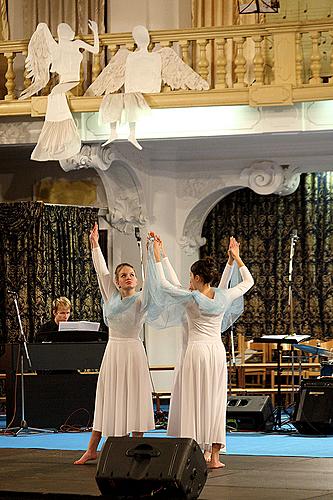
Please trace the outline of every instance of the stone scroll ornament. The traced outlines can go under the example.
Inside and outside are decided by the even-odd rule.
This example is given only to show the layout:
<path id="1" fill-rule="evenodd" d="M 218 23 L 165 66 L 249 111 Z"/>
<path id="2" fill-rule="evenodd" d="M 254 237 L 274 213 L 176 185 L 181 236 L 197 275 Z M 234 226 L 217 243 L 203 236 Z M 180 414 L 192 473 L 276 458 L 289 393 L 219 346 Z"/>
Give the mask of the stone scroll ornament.
<path id="1" fill-rule="evenodd" d="M 101 73 L 87 90 L 85 95 L 98 96 L 105 94 L 100 107 L 100 114 L 103 123 L 110 123 L 110 139 L 102 145 L 104 146 L 117 139 L 117 123 L 124 122 L 129 124 L 129 135 L 128 139 L 137 149 L 142 149 L 141 145 L 137 142 L 135 132 L 137 120 L 151 111 L 142 93 L 161 93 L 162 82 L 174 89 L 208 90 L 209 86 L 205 80 L 185 63 L 181 59 L 172 48 L 156 48 L 151 52 L 147 51 L 150 40 L 148 29 L 140 25 L 133 28 L 132 34 L 137 47 L 134 53 L 122 47 L 113 57 Z M 124 93 L 115 93 L 121 89 Z"/>
<path id="2" fill-rule="evenodd" d="M 29 42 L 28 49 L 28 55 L 25 63 L 29 78 L 32 78 L 32 84 L 21 93 L 20 99 L 26 99 L 39 92 L 49 81 L 51 72 L 59 75 L 59 83 L 55 85 L 48 97 L 47 108 L 44 124 L 36 146 L 32 152 L 31 159 L 39 161 L 54 160 L 63 160 L 71 157 L 79 152 L 81 147 L 81 139 L 69 108 L 66 96 L 66 92 L 77 86 L 80 80 L 80 67 L 83 56 L 80 48 L 96 54 L 99 52 L 98 28 L 96 22 L 90 20 L 88 24 L 94 36 L 94 42 L 93 46 L 81 40 L 74 40 L 75 33 L 68 24 L 62 23 L 58 25 L 58 42 L 55 41 L 46 23 L 39 23 Z"/>

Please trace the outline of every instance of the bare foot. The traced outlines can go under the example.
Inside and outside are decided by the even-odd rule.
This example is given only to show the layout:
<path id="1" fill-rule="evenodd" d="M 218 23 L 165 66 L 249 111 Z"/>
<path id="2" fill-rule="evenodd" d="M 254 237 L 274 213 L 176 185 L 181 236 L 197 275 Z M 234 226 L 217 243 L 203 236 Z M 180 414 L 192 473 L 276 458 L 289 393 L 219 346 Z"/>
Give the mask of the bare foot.
<path id="1" fill-rule="evenodd" d="M 218 469 L 226 467 L 224 466 L 226 465 L 218 460 L 215 461 L 211 460 L 207 465 L 208 469 Z"/>
<path id="2" fill-rule="evenodd" d="M 206 450 L 205 452 L 204 450 L 204 457 L 207 464 L 211 462 L 211 452 Z"/>
<path id="3" fill-rule="evenodd" d="M 75 465 L 82 465 L 86 463 L 87 461 L 96 460 L 97 458 L 97 453 L 95 452 L 91 452 L 87 450 L 82 456 L 82 457 L 74 462 Z"/>

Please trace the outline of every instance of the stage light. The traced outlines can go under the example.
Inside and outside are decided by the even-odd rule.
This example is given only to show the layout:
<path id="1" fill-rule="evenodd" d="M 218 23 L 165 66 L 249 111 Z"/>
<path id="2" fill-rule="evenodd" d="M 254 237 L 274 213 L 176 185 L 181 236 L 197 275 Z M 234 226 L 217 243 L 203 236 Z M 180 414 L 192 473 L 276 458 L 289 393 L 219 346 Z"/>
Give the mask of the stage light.
<path id="1" fill-rule="evenodd" d="M 238 5 L 239 13 L 242 14 L 265 13 L 278 13 L 280 5 L 278 0 L 252 0 L 248 1 L 238 0 Z"/>

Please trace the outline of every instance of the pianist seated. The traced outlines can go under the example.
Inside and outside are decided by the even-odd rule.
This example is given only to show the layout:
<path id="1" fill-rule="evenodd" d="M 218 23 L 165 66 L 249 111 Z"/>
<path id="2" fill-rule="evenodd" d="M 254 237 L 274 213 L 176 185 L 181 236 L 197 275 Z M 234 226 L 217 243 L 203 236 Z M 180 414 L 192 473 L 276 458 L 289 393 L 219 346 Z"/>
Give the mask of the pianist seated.
<path id="1" fill-rule="evenodd" d="M 43 340 L 43 335 L 48 334 L 52 332 L 57 333 L 59 329 L 59 322 L 67 322 L 70 316 L 71 312 L 71 303 L 67 297 L 61 296 L 63 297 L 56 298 L 52 303 L 52 319 L 47 322 L 42 324 L 37 334 L 37 342 Z"/>

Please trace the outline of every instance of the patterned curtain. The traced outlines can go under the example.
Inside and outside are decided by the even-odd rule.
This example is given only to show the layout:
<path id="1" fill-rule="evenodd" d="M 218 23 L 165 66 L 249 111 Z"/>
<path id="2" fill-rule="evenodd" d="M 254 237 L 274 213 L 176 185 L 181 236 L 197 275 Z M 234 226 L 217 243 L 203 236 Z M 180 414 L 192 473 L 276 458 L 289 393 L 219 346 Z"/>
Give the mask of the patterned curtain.
<path id="1" fill-rule="evenodd" d="M 207 239 L 207 243 L 202 249 L 202 256 L 209 254 L 215 256 L 221 268 L 225 265 L 229 235 L 234 235 L 241 243 L 241 255 L 254 276 L 255 286 L 246 297 L 244 314 L 235 326 L 236 332 L 244 334 L 249 337 L 256 337 L 265 334 L 288 334 L 290 330 L 290 312 L 288 308 L 288 278 L 291 237 L 293 229 L 297 230 L 300 239 L 296 242 L 293 264 L 292 284 L 294 307 L 294 332 L 298 334 L 308 334 L 315 338 L 333 338 L 333 172 L 319 174 L 303 174 L 298 190 L 292 195 L 281 197 L 275 195 L 261 196 L 248 189 L 244 189 L 231 194 L 216 205 L 206 220 L 203 229 L 203 234 Z"/>
<path id="2" fill-rule="evenodd" d="M 0 317 L 1 325 L 0 342 L 12 342 L 17 340 L 19 335 L 18 323 L 12 291 L 18 293 L 18 302 L 23 328 L 28 340 L 32 342 L 41 324 L 51 318 L 51 303 L 54 298 L 61 295 L 67 296 L 72 302 L 72 319 L 101 321 L 100 295 L 96 275 L 93 269 L 89 240 L 89 232 L 97 218 L 98 209 L 67 206 L 59 206 L 45 205 L 39 202 L 17 202 L 19 203 L 0 204 L 0 239 L 2 251 L 0 257 Z"/>

